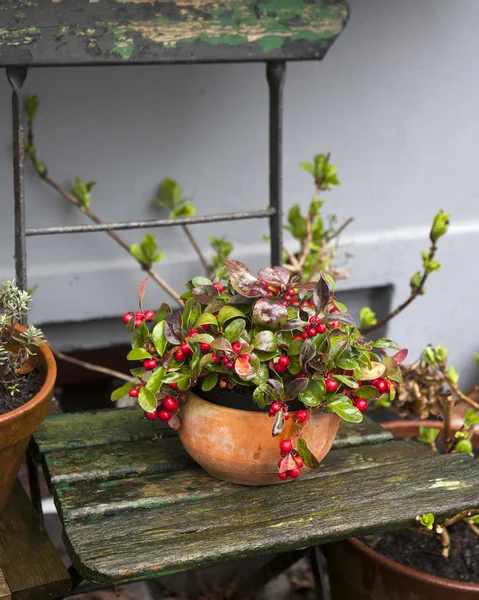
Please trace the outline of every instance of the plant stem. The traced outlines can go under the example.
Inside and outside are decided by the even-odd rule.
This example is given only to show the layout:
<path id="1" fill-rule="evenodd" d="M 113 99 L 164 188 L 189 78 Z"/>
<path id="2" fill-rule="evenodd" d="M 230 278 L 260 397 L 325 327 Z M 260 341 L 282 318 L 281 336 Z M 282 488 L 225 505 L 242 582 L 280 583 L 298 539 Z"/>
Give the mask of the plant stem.
<path id="1" fill-rule="evenodd" d="M 448 397 L 445 401 L 444 414 L 444 438 L 445 442 L 446 452 L 451 452 L 453 446 L 452 442 L 453 438 L 452 425 L 451 427 L 452 417 L 452 413 L 454 406 L 454 400 L 452 397 Z"/>
<path id="2" fill-rule="evenodd" d="M 40 172 L 37 166 L 36 151 L 34 145 L 33 122 L 28 119 L 28 141 L 29 145 L 32 150 L 30 154 L 34 168 L 40 178 L 56 191 L 60 195 L 78 208 L 92 221 L 97 224 L 104 224 L 104 221 L 101 219 L 87 207 L 83 206 L 75 196 L 70 193 L 49 177 L 48 172 L 44 173 Z M 183 306 L 183 302 L 177 292 L 168 284 L 164 278 L 160 275 L 151 267 L 146 267 L 137 261 L 140 266 L 162 287 L 165 292 L 181 306 Z M 130 256 L 136 260 L 131 254 L 129 244 L 114 231 L 104 232 L 126 251 Z"/>
<path id="3" fill-rule="evenodd" d="M 414 289 L 406 300 L 386 316 L 375 324 L 365 328 L 360 328 L 360 333 L 367 334 L 383 326 L 393 319 L 415 300 L 419 296 L 424 294 L 424 286 L 430 274 L 425 268 L 420 281 L 420 282 L 417 288 Z M 433 259 L 437 250 L 436 242 L 432 242 L 429 252 L 428 261 L 434 260 Z"/>
<path id="4" fill-rule="evenodd" d="M 73 357 L 68 356 L 50 346 L 50 348 L 55 356 L 60 359 L 75 365 L 79 366 L 86 369 L 108 375 L 129 382 L 137 382 L 137 378 L 130 376 L 124 374 L 115 370 L 110 369 L 106 367 L 99 366 Z"/>
<path id="5" fill-rule="evenodd" d="M 206 277 L 210 277 L 212 274 L 210 267 L 202 251 L 188 226 L 186 225 L 182 225 L 183 230 L 188 238 L 194 249 L 205 271 Z"/>
<path id="6" fill-rule="evenodd" d="M 479 410 L 479 404 L 464 394 L 457 386 L 449 377 L 443 368 L 439 367 L 439 369 L 444 378 L 446 382 L 457 397 L 475 408 Z"/>
<path id="7" fill-rule="evenodd" d="M 479 509 L 470 509 L 468 510 L 464 510 L 447 520 L 442 524 L 445 527 L 449 527 L 462 520 L 472 516 L 476 514 L 479 514 Z"/>
<path id="8" fill-rule="evenodd" d="M 466 523 L 470 528 L 476 535 L 479 535 L 479 528 L 475 523 L 468 521 L 466 521 Z"/>

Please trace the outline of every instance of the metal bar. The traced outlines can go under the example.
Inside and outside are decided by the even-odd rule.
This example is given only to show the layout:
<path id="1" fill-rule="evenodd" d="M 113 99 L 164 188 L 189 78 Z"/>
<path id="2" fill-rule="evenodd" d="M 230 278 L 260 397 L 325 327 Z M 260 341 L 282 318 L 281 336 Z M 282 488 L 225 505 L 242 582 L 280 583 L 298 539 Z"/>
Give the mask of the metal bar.
<path id="1" fill-rule="evenodd" d="M 44 522 L 43 510 L 41 500 L 41 494 L 38 470 L 38 465 L 35 459 L 35 455 L 33 445 L 33 439 L 29 444 L 26 455 L 30 492 L 31 502 L 39 516 L 42 523 Z"/>
<path id="2" fill-rule="evenodd" d="M 317 600 L 331 600 L 331 596 L 326 560 L 320 546 L 315 546 L 310 548 L 310 559 L 316 586 L 316 596 Z"/>
<path id="3" fill-rule="evenodd" d="M 274 214 L 275 209 L 271 207 L 266 209 L 255 211 L 250 211 L 201 216 L 175 219 L 168 219 L 137 221 L 119 222 L 108 223 L 93 225 L 88 225 L 41 228 L 30 228 L 26 229 L 26 235 L 31 236 L 91 232 L 136 229 L 160 227 L 165 227 L 226 221 L 266 218 L 270 217 Z"/>
<path id="4" fill-rule="evenodd" d="M 27 282 L 26 271 L 26 250 L 25 227 L 25 208 L 24 185 L 24 135 L 22 119 L 21 89 L 27 75 L 27 68 L 7 68 L 7 77 L 12 89 L 12 119 L 13 141 L 13 164 L 14 186 L 14 209 L 15 231 L 15 263 L 16 279 L 17 283 L 21 289 L 26 289 Z"/>
<path id="5" fill-rule="evenodd" d="M 269 90 L 269 184 L 270 206 L 274 211 L 270 218 L 270 231 L 271 265 L 276 266 L 282 264 L 283 233 L 282 228 L 282 141 L 283 119 L 283 91 L 286 72 L 286 63 L 281 61 L 268 62 L 266 67 Z"/>

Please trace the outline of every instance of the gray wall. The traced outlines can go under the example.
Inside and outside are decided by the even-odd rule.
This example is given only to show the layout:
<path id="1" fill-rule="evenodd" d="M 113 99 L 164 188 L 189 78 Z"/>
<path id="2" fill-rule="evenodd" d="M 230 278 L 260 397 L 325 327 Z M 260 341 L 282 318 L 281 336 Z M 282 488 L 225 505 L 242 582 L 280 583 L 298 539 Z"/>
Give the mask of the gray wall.
<path id="1" fill-rule="evenodd" d="M 429 222 L 439 207 L 451 212 L 453 224 L 437 255 L 444 268 L 431 278 L 427 294 L 391 325 L 389 334 L 409 348 L 414 359 L 426 343 L 444 343 L 468 385 L 477 379 L 472 352 L 479 349 L 474 333 L 478 331 L 479 317 L 474 305 L 479 283 L 477 273 L 479 217 L 479 82 L 477 60 L 479 49 L 479 3 L 475 0 L 402 0 L 351 0 L 351 23 L 323 63 L 289 64 L 285 96 L 285 201 L 307 204 L 311 194 L 311 181 L 297 165 L 319 151 L 330 151 L 344 184 L 327 196 L 326 211 L 356 218 L 342 242 L 355 253 L 350 280 L 339 284 L 342 290 L 366 290 L 378 286 L 392 286 L 393 304 L 408 295 L 408 278 L 420 265 L 420 250 L 426 248 Z M 157 216 L 159 210 L 150 206 L 160 180 L 167 175 L 179 179 L 186 193 L 195 197 L 199 213 L 261 207 L 267 205 L 267 92 L 263 65 L 46 69 L 29 73 L 25 92 L 38 94 L 43 102 L 37 121 L 37 140 L 40 157 L 47 162 L 52 176 L 68 187 L 76 175 L 98 182 L 93 199 L 94 210 L 105 219 L 124 220 Z M 112 320 L 135 304 L 135 290 L 142 276 L 133 262 L 102 233 L 28 240 L 29 284 L 39 283 L 32 320 L 58 324 L 47 328 L 57 345 L 67 347 L 121 340 L 121 323 Z M 0 155 L 1 199 L 0 278 L 13 276 L 13 243 L 10 156 L 10 94 L 6 80 L 0 88 Z M 30 170 L 27 177 L 28 225 L 35 226 L 83 223 L 85 217 L 45 187 Z M 256 267 L 267 261 L 267 246 L 260 238 L 266 231 L 266 221 L 255 221 L 194 228 L 203 246 L 211 233 L 227 235 L 236 244 L 236 257 Z M 160 270 L 177 288 L 199 270 L 194 256 L 180 229 L 156 230 L 160 245 L 169 252 Z M 155 306 L 164 296 L 150 284 L 149 303 Z M 131 242 L 142 237 L 139 231 L 123 234 Z M 87 320 L 91 325 L 60 324 Z"/>

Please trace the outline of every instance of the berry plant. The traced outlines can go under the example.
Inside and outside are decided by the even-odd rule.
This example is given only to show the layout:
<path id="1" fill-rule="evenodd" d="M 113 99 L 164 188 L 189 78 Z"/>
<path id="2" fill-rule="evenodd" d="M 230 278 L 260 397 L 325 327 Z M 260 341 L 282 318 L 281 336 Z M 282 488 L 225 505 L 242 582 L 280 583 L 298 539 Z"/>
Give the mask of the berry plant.
<path id="1" fill-rule="evenodd" d="M 0 292 L 0 383 L 12 396 L 18 392 L 20 378 L 36 368 L 35 353 L 35 347 L 45 342 L 42 331 L 31 325 L 24 331 L 20 333 L 15 333 L 15 326 L 21 323 L 24 316 L 28 313 L 31 297 L 29 293 L 19 289 L 14 281 L 5 281 Z"/>
<path id="2" fill-rule="evenodd" d="M 284 267 L 262 268 L 256 278 L 242 262 L 228 259 L 216 272 L 214 280 L 196 276 L 187 285 L 188 291 L 183 294 L 184 308 L 174 314 L 168 304 L 162 304 L 157 312 L 143 309 L 146 278 L 139 288 L 139 311 L 126 313 L 122 319 L 132 334 L 132 348 L 127 358 L 141 363 L 130 370 L 137 382 L 129 382 L 113 392 L 112 399 L 117 400 L 126 395 L 137 398 L 148 419 L 161 419 L 174 428 L 179 428 L 179 413 L 190 389 L 207 392 L 216 387 L 248 392 L 253 402 L 272 418 L 272 436 L 278 436 L 288 419 L 295 419 L 295 436 L 278 443 L 278 474 L 281 479 L 298 477 L 303 466 L 314 467 L 319 463 L 308 448 L 303 432 L 313 410 L 335 413 L 348 422 L 360 422 L 368 404 L 386 397 L 394 399 L 397 383 L 401 378 L 400 365 L 408 351 L 399 349 L 393 341 L 384 338 L 373 342 L 362 338 L 346 308 L 334 295 L 334 280 L 326 273 L 321 273 L 318 282 L 303 282 Z M 388 355 L 386 349 L 393 349 L 394 355 Z"/>

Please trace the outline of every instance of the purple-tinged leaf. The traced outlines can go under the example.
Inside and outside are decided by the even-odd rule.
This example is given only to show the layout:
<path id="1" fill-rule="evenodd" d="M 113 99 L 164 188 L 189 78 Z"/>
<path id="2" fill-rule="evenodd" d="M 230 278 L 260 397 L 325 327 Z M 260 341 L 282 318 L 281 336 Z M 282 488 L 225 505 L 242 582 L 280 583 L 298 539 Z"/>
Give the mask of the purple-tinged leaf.
<path id="1" fill-rule="evenodd" d="M 228 271 L 237 271 L 250 273 L 250 269 L 243 263 L 240 261 L 229 259 L 230 260 L 226 260 L 224 264 Z"/>
<path id="2" fill-rule="evenodd" d="M 180 421 L 178 415 L 174 414 L 170 419 L 168 422 L 168 424 L 172 429 L 177 430 L 180 428 Z"/>
<path id="3" fill-rule="evenodd" d="M 398 365 L 402 363 L 406 358 L 408 354 L 408 350 L 406 349 L 402 349 L 395 353 L 392 357 L 393 359 Z"/>
<path id="4" fill-rule="evenodd" d="M 304 343 L 301 348 L 300 355 L 300 362 L 303 367 L 307 366 L 308 363 L 315 357 L 316 353 L 316 349 L 314 341 L 312 338 L 308 338 Z"/>
<path id="5" fill-rule="evenodd" d="M 284 428 L 285 422 L 283 410 L 279 410 L 276 414 L 274 420 L 272 431 L 272 436 L 274 437 L 280 434 Z"/>
<path id="6" fill-rule="evenodd" d="M 278 329 L 282 327 L 286 324 L 288 317 L 288 313 L 287 308 L 280 303 L 263 297 L 256 302 L 253 308 L 253 322 L 255 326 L 265 327 L 272 329 Z"/>
<path id="7" fill-rule="evenodd" d="M 388 355 L 385 355 L 383 359 L 385 367 L 386 367 L 385 374 L 387 376 L 394 375 L 397 371 L 399 367 L 399 365 L 396 360 L 392 357 Z"/>
<path id="8" fill-rule="evenodd" d="M 281 331 L 291 331 L 296 329 L 300 329 L 308 324 L 308 323 L 298 318 L 293 318 L 285 323 L 285 324 L 281 329 Z"/>
<path id="9" fill-rule="evenodd" d="M 192 290 L 192 295 L 196 301 L 202 304 L 208 304 L 218 296 L 218 291 L 215 286 L 211 285 L 207 285 L 205 286 L 201 286 L 197 287 Z"/>
<path id="10" fill-rule="evenodd" d="M 145 277 L 140 284 L 138 292 L 140 310 L 143 310 L 142 306 L 148 280 L 148 277 Z"/>
<path id="11" fill-rule="evenodd" d="M 283 392 L 283 387 L 282 383 L 275 379 L 271 378 L 267 380 L 267 382 L 271 388 L 273 388 L 275 395 L 276 399 L 282 396 Z"/>
<path id="12" fill-rule="evenodd" d="M 309 449 L 306 442 L 304 438 L 300 437 L 297 442 L 297 451 L 306 466 L 312 468 L 319 468 L 319 462 L 317 459 Z"/>
<path id="13" fill-rule="evenodd" d="M 212 348 L 216 350 L 220 350 L 226 352 L 232 352 L 232 347 L 230 342 L 224 338 L 216 338 L 210 344 Z"/>
<path id="14" fill-rule="evenodd" d="M 333 313 L 328 313 L 321 319 L 326 322 L 332 322 L 337 321 L 349 325 L 354 325 L 354 320 L 348 313 L 337 312 Z"/>
<path id="15" fill-rule="evenodd" d="M 278 344 L 277 338 L 273 332 L 268 330 L 263 330 L 256 334 L 253 340 L 254 348 L 261 351 L 268 352 L 275 352 L 277 348 Z"/>
<path id="16" fill-rule="evenodd" d="M 234 294 L 236 295 L 231 296 L 229 304 L 234 305 L 241 305 L 250 304 L 251 300 L 247 297 L 243 295 L 239 294 Z"/>
<path id="17" fill-rule="evenodd" d="M 241 377 L 246 377 L 249 373 L 251 366 L 250 368 L 250 363 L 244 358 L 240 356 L 235 360 L 234 367 L 236 373 Z"/>
<path id="18" fill-rule="evenodd" d="M 320 278 L 315 287 L 313 291 L 313 302 L 317 313 L 321 312 L 326 306 L 331 296 L 331 290 L 329 285 L 321 273 Z"/>
<path id="19" fill-rule="evenodd" d="M 264 280 L 273 285 L 282 285 L 286 286 L 290 280 L 290 275 L 289 271 L 285 268 L 281 266 L 274 267 L 270 267 L 262 268 L 258 273 L 258 278 Z"/>
<path id="20" fill-rule="evenodd" d="M 294 285 L 294 287 L 298 288 L 300 290 L 305 291 L 309 291 L 314 290 L 317 284 L 317 282 L 309 281 L 311 282 L 302 282 Z"/>
<path id="21" fill-rule="evenodd" d="M 222 308 L 226 305 L 225 304 L 221 299 L 215 298 L 214 300 L 207 305 L 204 312 L 211 313 L 216 313 Z"/>
<path id="22" fill-rule="evenodd" d="M 267 291 L 261 282 L 248 272 L 242 271 L 232 271 L 230 275 L 230 280 L 233 287 L 238 293 L 249 298 L 267 296 Z"/>
<path id="23" fill-rule="evenodd" d="M 171 307 L 167 304 L 166 303 L 162 303 L 160 307 L 153 317 L 153 321 L 154 323 L 158 323 L 159 321 L 164 320 L 171 316 L 172 312 L 172 311 Z"/>
<path id="24" fill-rule="evenodd" d="M 174 316 L 172 323 L 174 335 L 181 340 L 182 336 L 182 315 L 181 311 L 177 311 Z"/>
<path id="25" fill-rule="evenodd" d="M 290 452 L 289 454 L 284 457 L 281 461 L 279 465 L 279 473 L 281 474 L 293 469 L 297 468 L 297 466 Z"/>
<path id="26" fill-rule="evenodd" d="M 286 388 L 284 397 L 285 401 L 290 401 L 296 399 L 301 392 L 308 386 L 309 380 L 307 377 L 301 377 L 292 380 L 287 386 Z"/>
<path id="27" fill-rule="evenodd" d="M 181 339 L 175 334 L 174 327 L 172 323 L 167 322 L 165 326 L 165 336 L 169 343 L 176 345 L 182 344 L 181 343 Z"/>

